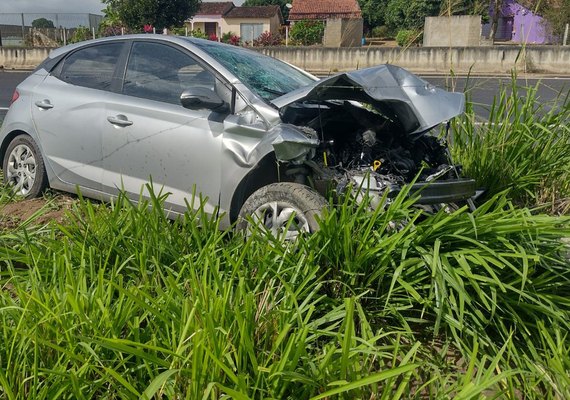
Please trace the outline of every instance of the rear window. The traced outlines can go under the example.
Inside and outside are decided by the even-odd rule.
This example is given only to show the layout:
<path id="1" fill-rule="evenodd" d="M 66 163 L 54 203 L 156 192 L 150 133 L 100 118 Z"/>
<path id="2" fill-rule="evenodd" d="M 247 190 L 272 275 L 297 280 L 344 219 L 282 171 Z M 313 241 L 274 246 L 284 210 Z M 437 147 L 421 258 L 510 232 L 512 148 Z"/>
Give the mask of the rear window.
<path id="1" fill-rule="evenodd" d="M 118 62 L 123 43 L 106 43 L 85 48 L 75 51 L 65 59 L 59 78 L 68 83 L 79 86 L 103 90 L 109 90 L 110 88 L 115 68 Z"/>

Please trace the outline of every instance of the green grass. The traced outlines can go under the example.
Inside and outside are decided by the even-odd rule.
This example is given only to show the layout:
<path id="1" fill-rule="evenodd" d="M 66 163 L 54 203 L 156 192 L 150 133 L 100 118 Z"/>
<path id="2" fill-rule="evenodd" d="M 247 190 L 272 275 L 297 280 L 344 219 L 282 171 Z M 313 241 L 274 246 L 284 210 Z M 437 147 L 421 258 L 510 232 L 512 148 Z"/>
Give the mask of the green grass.
<path id="1" fill-rule="evenodd" d="M 532 207 L 546 207 L 550 212 L 566 214 L 570 211 L 570 100 L 568 91 L 560 93 L 553 103 L 543 103 L 538 96 L 538 84 L 533 87 L 517 87 L 516 75 L 513 75 L 512 83 L 501 88 L 490 109 L 490 118 L 481 125 L 477 126 L 472 103 L 468 102 L 466 115 L 452 122 L 451 149 L 455 160 L 463 164 L 465 175 L 475 178 L 479 184 L 487 189 L 490 197 L 503 190 L 509 190 L 509 197 L 519 205 L 528 205 Z"/>
<path id="2" fill-rule="evenodd" d="M 218 221 L 197 211 L 176 222 L 167 221 L 160 209 L 163 196 L 152 199 L 152 210 L 144 203 L 136 207 L 122 199 L 110 207 L 79 200 L 71 224 L 33 227 L 33 221 L 26 221 L 27 229 L 0 233 L 0 374 L 1 398 L 24 398 L 219 398 L 224 395 L 234 398 L 466 398 L 523 394 L 528 398 L 568 396 L 569 270 L 560 238 L 569 236 L 570 219 L 536 215 L 513 207 L 504 196 L 497 196 L 472 215 L 463 208 L 452 214 L 421 215 L 402 195 L 382 212 L 370 213 L 364 206 L 356 207 L 348 201 L 334 209 L 322 222 L 321 232 L 285 245 L 260 232 L 247 239 L 217 229 Z M 401 230 L 390 229 L 393 221 L 402 221 Z"/>
<path id="3" fill-rule="evenodd" d="M 332 208 L 322 220 L 320 232 L 283 244 L 258 229 L 248 238 L 217 229 L 220 221 L 195 210 L 173 223 L 162 213 L 163 194 L 135 206 L 122 197 L 109 206 L 79 199 L 64 225 L 38 223 L 47 206 L 14 229 L 0 230 L 0 399 L 131 399 L 142 398 L 195 399 L 310 399 L 487 398 L 570 399 L 570 267 L 570 217 L 546 215 L 545 211 L 564 213 L 564 202 L 568 197 L 568 104 L 541 117 L 537 97 L 518 98 L 516 88 L 513 97 L 503 91 L 493 107 L 489 123 L 477 127 L 472 112 L 452 127 L 453 152 L 468 173 L 489 189 L 485 199 L 474 213 L 463 207 L 454 212 L 428 215 L 413 207 L 405 192 L 372 213 L 366 204 L 356 205 L 349 198 Z M 0 187 L 0 206 L 14 200 L 5 188 Z"/>

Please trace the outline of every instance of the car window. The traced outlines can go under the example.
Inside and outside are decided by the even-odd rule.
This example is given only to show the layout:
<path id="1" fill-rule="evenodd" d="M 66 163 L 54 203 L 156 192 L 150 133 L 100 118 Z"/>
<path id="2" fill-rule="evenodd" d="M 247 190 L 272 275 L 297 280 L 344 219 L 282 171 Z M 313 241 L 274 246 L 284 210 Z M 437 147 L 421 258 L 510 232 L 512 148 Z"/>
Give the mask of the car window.
<path id="1" fill-rule="evenodd" d="M 59 75 L 60 79 L 68 83 L 79 86 L 103 90 L 109 90 L 110 88 L 115 67 L 117 65 L 123 43 L 107 43 L 84 48 L 74 52 L 65 59 L 62 69 Z"/>
<path id="2" fill-rule="evenodd" d="M 265 100 L 272 100 L 289 92 L 312 83 L 314 79 L 288 64 L 281 61 L 256 52 L 233 46 L 221 44 L 204 40 L 187 39 L 211 56 L 231 72 L 252 91 Z"/>
<path id="3" fill-rule="evenodd" d="M 188 55 L 170 46 L 156 43 L 144 42 L 135 42 L 131 51 L 123 86 L 123 93 L 132 96 L 180 105 L 180 96 L 184 90 L 193 87 L 204 87 L 212 90 L 216 90 L 216 80 L 213 74 L 206 70 Z"/>

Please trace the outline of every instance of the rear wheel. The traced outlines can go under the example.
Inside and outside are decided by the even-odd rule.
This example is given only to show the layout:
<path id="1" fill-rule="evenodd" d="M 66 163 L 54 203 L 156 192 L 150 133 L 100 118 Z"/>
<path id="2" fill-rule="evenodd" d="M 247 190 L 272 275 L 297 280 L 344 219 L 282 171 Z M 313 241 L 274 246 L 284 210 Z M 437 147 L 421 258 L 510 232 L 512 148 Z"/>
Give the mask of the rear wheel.
<path id="1" fill-rule="evenodd" d="M 36 144 L 30 136 L 26 135 L 19 135 L 11 141 L 6 151 L 3 162 L 3 170 L 5 183 L 13 188 L 13 193 L 28 198 L 38 197 L 46 188 L 48 181 L 43 159 Z"/>
<path id="2" fill-rule="evenodd" d="M 260 188 L 249 197 L 243 205 L 239 213 L 238 230 L 250 233 L 250 223 L 258 224 L 263 226 L 277 238 L 288 240 L 294 240 L 301 232 L 312 233 L 319 229 L 317 218 L 328 205 L 324 197 L 312 189 L 302 184 L 286 182 L 271 184 Z"/>

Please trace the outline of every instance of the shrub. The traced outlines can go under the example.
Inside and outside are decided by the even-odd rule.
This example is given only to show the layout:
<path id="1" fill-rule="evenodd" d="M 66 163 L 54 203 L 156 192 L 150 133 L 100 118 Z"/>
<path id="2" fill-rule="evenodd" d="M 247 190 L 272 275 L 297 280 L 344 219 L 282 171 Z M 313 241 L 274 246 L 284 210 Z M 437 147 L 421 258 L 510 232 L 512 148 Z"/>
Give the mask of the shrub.
<path id="1" fill-rule="evenodd" d="M 399 46 L 403 47 L 407 47 L 420 41 L 422 35 L 418 31 L 412 30 L 399 30 L 396 36 L 396 41 Z"/>
<path id="2" fill-rule="evenodd" d="M 240 37 L 237 35 L 230 31 L 231 32 L 227 32 L 222 35 L 221 40 L 224 44 L 225 43 L 237 46 L 240 44 Z"/>
<path id="3" fill-rule="evenodd" d="M 173 27 L 168 30 L 169 34 L 181 36 L 185 36 L 186 34 L 186 27 L 182 26 L 183 27 Z M 190 33 L 189 31 L 188 33 Z"/>
<path id="4" fill-rule="evenodd" d="M 210 36 L 209 34 L 208 40 L 213 41 L 218 41 L 218 38 L 216 34 L 211 34 Z"/>
<path id="5" fill-rule="evenodd" d="M 134 33 L 132 30 L 126 27 L 119 25 L 101 25 L 99 28 L 99 36 L 102 37 L 117 36 L 123 34 L 121 33 L 128 34 Z"/>
<path id="6" fill-rule="evenodd" d="M 325 27 L 325 23 L 321 21 L 303 20 L 295 23 L 291 28 L 290 32 L 290 36 L 294 44 L 302 45 L 306 46 L 318 44 L 322 43 Z"/>
<path id="7" fill-rule="evenodd" d="M 271 32 L 265 31 L 267 32 L 264 32 L 256 39 L 253 41 L 254 46 L 266 47 L 267 46 L 277 46 L 281 45 L 282 41 L 282 39 L 281 35 L 277 34 L 272 34 Z"/>
<path id="8" fill-rule="evenodd" d="M 203 32 L 199 29 L 195 30 L 193 30 L 189 32 L 190 36 L 202 39 L 208 39 L 208 36 Z"/>
<path id="9" fill-rule="evenodd" d="M 377 38 L 385 38 L 389 37 L 389 30 L 387 26 L 383 25 L 382 26 L 378 26 L 373 28 L 371 32 L 371 36 Z"/>
<path id="10" fill-rule="evenodd" d="M 87 40 L 92 39 L 92 33 L 88 27 L 83 26 L 79 26 L 79 27 L 75 29 L 71 38 L 69 41 L 71 43 L 75 43 Z"/>

